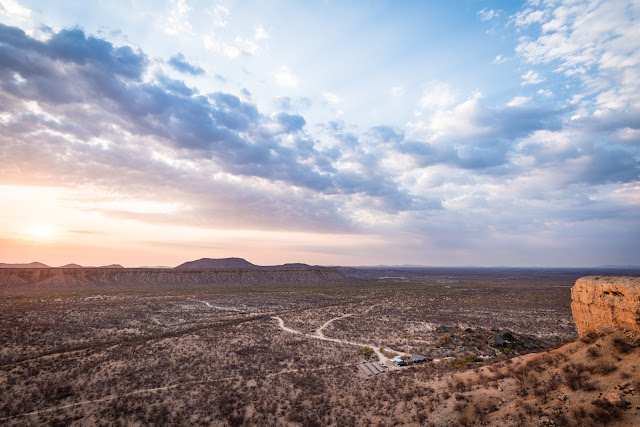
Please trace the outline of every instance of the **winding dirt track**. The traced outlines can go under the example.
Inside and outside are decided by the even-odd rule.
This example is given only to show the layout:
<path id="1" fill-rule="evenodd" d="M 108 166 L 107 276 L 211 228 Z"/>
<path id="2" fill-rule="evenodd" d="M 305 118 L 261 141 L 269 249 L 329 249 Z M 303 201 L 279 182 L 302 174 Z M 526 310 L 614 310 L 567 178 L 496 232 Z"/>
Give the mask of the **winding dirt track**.
<path id="1" fill-rule="evenodd" d="M 272 319 L 278 320 L 278 325 L 283 331 L 294 334 L 301 335 L 310 338 L 333 342 L 361 347 L 371 348 L 377 356 L 380 362 L 385 364 L 389 369 L 393 369 L 394 366 L 389 358 L 384 355 L 379 347 L 370 344 L 366 344 L 340 339 L 327 337 L 322 333 L 322 329 L 326 328 L 331 322 L 352 315 L 344 315 L 330 320 L 326 322 L 312 334 L 305 333 L 285 326 L 283 319 L 278 316 L 272 316 Z M 406 353 L 389 348 L 382 348 L 383 351 L 390 353 L 394 353 L 400 356 L 408 355 Z"/>
<path id="2" fill-rule="evenodd" d="M 121 394 L 104 396 L 93 400 L 86 400 L 53 407 L 46 408 L 16 415 L 10 417 L 0 418 L 0 422 L 18 418 L 34 416 L 63 409 L 107 402 L 123 397 L 131 396 L 139 394 L 159 392 L 182 386 L 207 382 L 212 382 L 244 379 L 248 379 L 241 376 L 234 376 L 232 377 L 182 382 L 160 387 L 140 389 Z M 380 362 L 384 363 L 390 370 L 395 368 L 389 359 L 382 352 L 380 348 L 370 344 L 364 344 L 351 341 L 326 337 L 322 331 L 334 321 L 354 315 L 352 313 L 341 316 L 330 319 L 317 329 L 311 334 L 305 333 L 285 326 L 283 319 L 278 316 L 274 316 L 271 318 L 277 320 L 280 329 L 288 333 L 300 335 L 310 338 L 367 348 L 371 348 L 377 356 Z M 302 371 L 307 372 L 312 371 L 329 370 L 341 367 L 346 367 L 355 366 L 355 363 L 310 369 L 289 369 L 270 373 L 263 376 L 266 377 L 271 377 L 284 374 Z M 241 311 L 234 308 L 213 306 L 208 302 L 196 299 L 210 308 L 232 311 Z M 406 355 L 406 353 L 388 348 L 382 348 L 386 352 L 401 355 Z M 373 307 L 372 305 L 367 312 Z"/>
<path id="3" fill-rule="evenodd" d="M 322 331 L 333 322 L 333 321 L 352 316 L 352 314 L 347 314 L 342 316 L 336 317 L 331 319 L 326 322 L 315 331 L 314 334 L 321 337 L 325 337 L 323 332 Z"/>

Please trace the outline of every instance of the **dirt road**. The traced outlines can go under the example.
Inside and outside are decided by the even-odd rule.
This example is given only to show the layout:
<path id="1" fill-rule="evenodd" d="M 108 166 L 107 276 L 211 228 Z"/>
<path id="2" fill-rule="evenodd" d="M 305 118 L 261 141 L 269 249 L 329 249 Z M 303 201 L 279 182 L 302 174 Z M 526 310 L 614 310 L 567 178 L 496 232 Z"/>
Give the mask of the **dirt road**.
<path id="1" fill-rule="evenodd" d="M 330 325 L 333 321 L 352 316 L 352 314 L 347 314 L 342 316 L 336 317 L 331 319 L 326 322 L 315 331 L 314 334 L 315 335 L 322 337 L 324 337 L 323 329 Z"/>
<path id="2" fill-rule="evenodd" d="M 306 337 L 316 339 L 361 347 L 370 348 L 375 352 L 380 362 L 385 364 L 389 369 L 393 369 L 394 367 L 390 359 L 384 355 L 380 348 L 374 345 L 327 337 L 320 331 L 333 321 L 351 315 L 345 315 L 337 318 L 331 319 L 312 334 L 305 333 L 285 326 L 283 319 L 278 316 L 272 316 L 272 319 L 278 320 L 278 325 L 283 331 L 294 334 L 302 335 Z M 389 348 L 382 348 L 383 351 L 396 354 L 400 356 L 407 355 L 406 353 Z"/>

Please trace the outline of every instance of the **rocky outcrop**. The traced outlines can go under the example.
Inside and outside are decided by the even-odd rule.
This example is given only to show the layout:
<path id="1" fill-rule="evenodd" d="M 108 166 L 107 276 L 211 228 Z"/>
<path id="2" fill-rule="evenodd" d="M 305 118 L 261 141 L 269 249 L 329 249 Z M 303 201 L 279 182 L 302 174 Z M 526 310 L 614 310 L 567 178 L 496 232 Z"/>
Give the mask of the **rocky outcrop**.
<path id="1" fill-rule="evenodd" d="M 603 277 L 599 276 L 589 276 L 578 279 L 571 291 L 572 299 L 571 307 L 574 320 L 578 329 L 578 333 L 581 337 L 602 327 L 619 327 L 632 330 L 640 331 L 640 277 L 614 276 Z"/>

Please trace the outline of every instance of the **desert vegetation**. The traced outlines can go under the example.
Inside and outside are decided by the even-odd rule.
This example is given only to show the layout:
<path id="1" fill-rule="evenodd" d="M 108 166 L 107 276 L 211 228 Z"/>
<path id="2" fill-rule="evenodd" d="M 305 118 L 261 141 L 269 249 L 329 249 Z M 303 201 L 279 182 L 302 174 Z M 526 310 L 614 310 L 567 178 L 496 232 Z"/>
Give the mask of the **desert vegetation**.
<path id="1" fill-rule="evenodd" d="M 401 282 L 379 281 L 334 285 L 223 285 L 198 288 L 91 289 L 3 292 L 0 302 L 0 422 L 6 425 L 284 425 L 464 425 L 517 424 L 598 425 L 637 417 L 639 403 L 634 393 L 640 385 L 637 342 L 625 335 L 590 336 L 559 348 L 577 338 L 569 307 L 571 281 L 560 278 L 490 278 L 483 276 L 454 279 L 416 278 Z M 375 350 L 382 346 L 428 357 L 427 362 L 368 377 L 357 371 L 358 362 L 378 360 Z M 361 344 L 365 346 L 315 339 L 280 329 L 274 316 L 281 318 L 286 326 L 306 334 L 315 334 L 320 327 L 325 336 Z"/>

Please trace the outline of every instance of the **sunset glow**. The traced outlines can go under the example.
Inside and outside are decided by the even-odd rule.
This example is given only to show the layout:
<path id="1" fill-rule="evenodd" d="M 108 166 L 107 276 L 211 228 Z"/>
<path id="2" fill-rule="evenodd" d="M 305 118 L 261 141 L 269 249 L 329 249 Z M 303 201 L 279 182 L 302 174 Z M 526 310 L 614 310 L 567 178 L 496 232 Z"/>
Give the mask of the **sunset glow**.
<path id="1" fill-rule="evenodd" d="M 34 239 L 39 240 L 48 240 L 54 237 L 56 233 L 54 229 L 50 226 L 45 224 L 36 224 L 29 227 L 26 232 L 26 235 Z"/>

